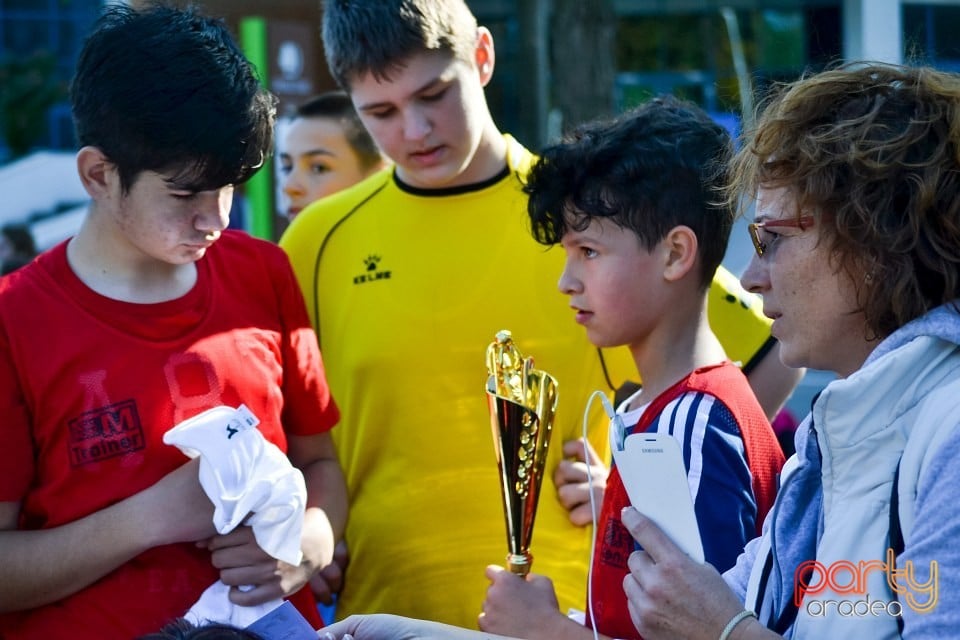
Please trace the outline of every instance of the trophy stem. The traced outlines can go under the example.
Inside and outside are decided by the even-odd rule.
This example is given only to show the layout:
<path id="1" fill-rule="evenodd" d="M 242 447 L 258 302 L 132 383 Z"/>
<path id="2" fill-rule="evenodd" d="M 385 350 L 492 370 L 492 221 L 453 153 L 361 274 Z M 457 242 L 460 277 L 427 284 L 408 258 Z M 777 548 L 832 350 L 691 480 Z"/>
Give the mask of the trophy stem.
<path id="1" fill-rule="evenodd" d="M 506 557 L 506 564 L 509 571 L 514 574 L 522 577 L 527 575 L 531 568 L 533 557 L 530 553 L 518 554 L 508 553 Z"/>

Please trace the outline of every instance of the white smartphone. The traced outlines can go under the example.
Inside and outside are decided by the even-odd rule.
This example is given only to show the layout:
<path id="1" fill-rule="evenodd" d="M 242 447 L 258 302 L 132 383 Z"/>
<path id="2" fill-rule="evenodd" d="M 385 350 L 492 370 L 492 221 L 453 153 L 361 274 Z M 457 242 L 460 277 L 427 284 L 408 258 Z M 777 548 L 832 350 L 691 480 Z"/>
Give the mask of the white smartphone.
<path id="1" fill-rule="evenodd" d="M 614 459 L 632 506 L 658 525 L 673 542 L 695 561 L 704 563 L 704 554 L 679 442 L 669 434 L 651 433 L 633 433 L 620 442 L 614 437 L 611 442 Z M 614 436 L 617 430 L 612 425 L 610 434 Z"/>

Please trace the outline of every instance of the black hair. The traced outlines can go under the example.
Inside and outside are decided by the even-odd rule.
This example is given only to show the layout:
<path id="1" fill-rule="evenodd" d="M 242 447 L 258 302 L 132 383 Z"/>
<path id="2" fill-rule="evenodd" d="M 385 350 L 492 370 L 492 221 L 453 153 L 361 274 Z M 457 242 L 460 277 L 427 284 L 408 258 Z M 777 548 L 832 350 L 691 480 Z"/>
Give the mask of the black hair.
<path id="1" fill-rule="evenodd" d="M 185 618 L 177 618 L 163 627 L 160 631 L 141 636 L 136 640 L 263 640 L 261 636 L 253 632 L 232 625 L 217 623 L 207 623 L 199 626 L 195 625 Z"/>
<path id="2" fill-rule="evenodd" d="M 634 230 L 645 249 L 652 250 L 671 228 L 684 224 L 697 235 L 702 286 L 708 286 L 725 253 L 733 220 L 733 209 L 722 202 L 721 192 L 732 147 L 730 135 L 698 106 L 665 95 L 652 100 L 613 119 L 593 121 L 578 127 L 560 143 L 545 148 L 525 183 L 532 233 L 540 244 L 558 244 L 568 229 L 583 231 L 595 217 L 609 219 L 622 228 Z"/>
<path id="3" fill-rule="evenodd" d="M 83 45 L 70 93 L 74 123 L 80 145 L 98 147 L 117 168 L 123 190 L 127 191 L 140 173 L 146 170 L 170 173 L 170 179 L 189 191 L 211 190 L 246 181 L 266 161 L 272 147 L 276 100 L 262 87 L 251 64 L 245 59 L 223 21 L 200 15 L 194 8 L 179 9 L 162 4 L 151 4 L 139 9 L 117 3 L 106 8 Z"/>

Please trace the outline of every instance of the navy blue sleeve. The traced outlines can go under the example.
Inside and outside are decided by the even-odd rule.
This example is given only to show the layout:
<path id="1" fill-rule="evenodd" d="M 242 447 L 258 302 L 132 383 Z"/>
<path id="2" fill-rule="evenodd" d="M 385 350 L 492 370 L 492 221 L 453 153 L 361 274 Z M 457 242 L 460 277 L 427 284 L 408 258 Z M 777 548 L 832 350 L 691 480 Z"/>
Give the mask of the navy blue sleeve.
<path id="1" fill-rule="evenodd" d="M 732 567 L 748 541 L 754 537 L 757 510 L 752 488 L 752 478 L 745 456 L 744 446 L 737 423 L 728 408 L 712 395 L 690 391 L 668 404 L 651 430 L 672 435 L 680 442 L 706 561 L 722 572 Z"/>

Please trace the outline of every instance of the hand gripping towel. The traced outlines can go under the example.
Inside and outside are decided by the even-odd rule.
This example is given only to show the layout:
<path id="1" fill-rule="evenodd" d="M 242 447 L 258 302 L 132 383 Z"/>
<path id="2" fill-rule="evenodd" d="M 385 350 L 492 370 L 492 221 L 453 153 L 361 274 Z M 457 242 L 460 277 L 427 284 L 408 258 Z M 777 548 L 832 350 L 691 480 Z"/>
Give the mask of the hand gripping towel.
<path id="1" fill-rule="evenodd" d="M 251 526 L 258 545 L 271 556 L 293 565 L 299 564 L 302 558 L 300 543 L 306 500 L 306 488 L 302 474 L 276 445 L 267 441 L 256 427 L 259 421 L 244 405 L 236 409 L 225 406 L 212 408 L 177 425 L 164 434 L 163 441 L 178 448 L 190 458 L 199 458 L 199 481 L 215 508 L 213 522 L 218 532 L 225 535 L 241 524 Z M 219 581 L 208 588 L 186 616 L 195 623 L 218 622 L 244 627 L 283 603 L 281 599 L 250 607 L 236 606 L 228 600 L 229 587 Z"/>

